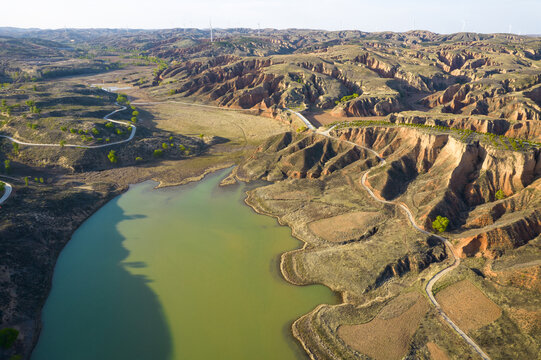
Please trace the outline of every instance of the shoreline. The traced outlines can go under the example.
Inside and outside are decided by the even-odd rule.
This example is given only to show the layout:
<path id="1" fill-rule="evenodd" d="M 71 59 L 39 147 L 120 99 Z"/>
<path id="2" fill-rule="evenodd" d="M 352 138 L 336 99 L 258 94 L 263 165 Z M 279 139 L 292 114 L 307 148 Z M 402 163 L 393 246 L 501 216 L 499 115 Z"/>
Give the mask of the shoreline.
<path id="1" fill-rule="evenodd" d="M 131 182 L 127 185 L 116 184 L 116 191 L 112 191 L 108 192 L 104 199 L 87 214 L 67 236 L 68 240 L 63 244 L 57 253 L 54 260 L 53 270 L 48 274 L 47 285 L 47 294 L 44 301 L 41 305 L 38 315 L 35 319 L 31 320 L 34 324 L 35 328 L 31 343 L 31 347 L 25 359 L 30 359 L 38 343 L 43 327 L 42 315 L 45 304 L 48 299 L 52 289 L 56 264 L 61 253 L 72 238 L 75 232 L 92 216 L 96 213 L 104 206 L 111 201 L 127 192 L 131 186 L 150 180 L 157 181 L 151 177 L 147 179 L 137 179 L 140 181 Z M 293 279 L 285 268 L 285 262 L 284 257 L 291 253 L 304 249 L 307 243 L 293 233 L 292 229 L 287 224 L 281 223 L 278 217 L 258 209 L 249 202 L 249 191 L 245 191 L 244 196 L 243 203 L 258 214 L 275 218 L 279 225 L 289 227 L 291 231 L 291 236 L 302 243 L 302 247 L 282 252 L 280 256 L 280 261 L 278 264 L 279 274 L 282 280 L 296 286 L 323 285 L 318 283 L 308 284 L 302 283 Z M 221 170 L 231 168 L 231 171 L 222 180 L 233 178 L 245 184 L 249 183 L 237 178 L 234 173 L 236 168 L 235 164 L 231 164 L 227 163 L 209 167 L 198 175 L 185 178 L 178 183 L 168 183 L 158 180 L 158 185 L 152 189 L 159 189 L 184 185 L 201 181 L 207 176 Z M 307 314 L 303 314 L 299 318 L 291 319 L 291 325 L 283 324 L 289 328 L 287 332 L 293 341 L 307 357 L 313 359 L 308 350 L 304 341 L 296 334 L 295 324 L 306 315 L 309 315 L 323 304 L 319 304 Z M 329 288 L 329 289 L 336 297 L 338 304 L 343 304 L 343 294 L 335 291 Z M 230 185 L 220 183 L 219 187 Z"/>
<path id="2" fill-rule="evenodd" d="M 25 359 L 30 359 L 35 348 L 39 340 L 43 326 L 42 315 L 43 309 L 52 289 L 54 273 L 59 256 L 72 238 L 74 234 L 83 224 L 86 221 L 108 203 L 117 197 L 122 195 L 128 191 L 131 185 L 135 185 L 146 181 L 151 180 L 158 182 L 158 185 L 154 189 L 164 188 L 184 185 L 195 182 L 201 181 L 204 177 L 217 171 L 225 169 L 232 166 L 231 164 L 220 165 L 212 166 L 206 169 L 199 175 L 185 178 L 179 184 L 171 184 L 161 181 L 152 179 L 152 177 L 146 179 L 142 178 L 128 184 L 114 184 L 116 191 L 107 192 L 107 194 L 97 206 L 93 207 L 91 211 L 79 222 L 76 225 L 67 235 L 68 240 L 63 243 L 53 260 L 53 269 L 47 277 L 47 293 L 44 301 L 39 307 L 39 311 L 36 318 L 27 320 L 24 322 L 33 321 L 35 327 L 30 342 L 26 339 L 23 341 L 30 344 L 29 352 L 26 355 Z"/>
<path id="3" fill-rule="evenodd" d="M 300 280 L 301 279 L 295 280 L 290 272 L 286 269 L 287 257 L 296 252 L 303 251 L 307 246 L 309 244 L 296 234 L 294 232 L 291 226 L 281 222 L 279 217 L 264 210 L 258 207 L 255 203 L 251 202 L 252 196 L 251 198 L 250 194 L 247 190 L 244 203 L 252 209 L 255 213 L 275 218 L 279 225 L 288 227 L 291 231 L 291 236 L 299 241 L 304 245 L 296 249 L 286 251 L 281 254 L 279 267 L 283 280 L 295 286 L 304 286 L 319 285 L 327 287 L 335 296 L 338 301 L 334 305 L 339 306 L 347 304 L 345 300 L 347 297 L 347 293 L 333 290 L 324 284 L 318 283 L 305 283 Z M 317 311 L 322 307 L 330 304 L 320 304 L 307 313 L 302 315 L 293 321 L 289 329 L 290 336 L 297 341 L 304 351 L 306 356 L 312 360 L 317 360 L 314 354 L 309 350 L 308 346 L 303 338 L 303 333 L 297 325 L 301 321 Z M 236 176 L 234 178 L 238 181 L 246 182 Z M 295 263 L 291 260 L 291 265 L 295 268 Z"/>

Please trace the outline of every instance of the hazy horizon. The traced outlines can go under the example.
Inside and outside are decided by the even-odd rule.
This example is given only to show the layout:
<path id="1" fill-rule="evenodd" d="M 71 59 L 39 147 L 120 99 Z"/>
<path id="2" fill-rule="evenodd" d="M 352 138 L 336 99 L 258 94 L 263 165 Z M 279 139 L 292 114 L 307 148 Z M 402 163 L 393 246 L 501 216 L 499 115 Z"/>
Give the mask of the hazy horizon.
<path id="1" fill-rule="evenodd" d="M 0 20 L 0 27 L 51 29 L 73 28 L 78 29 L 100 28 L 153 30 L 179 28 L 189 28 L 208 29 L 210 20 L 214 28 L 228 29 L 235 28 L 309 29 L 326 30 L 356 30 L 370 32 L 424 30 L 444 34 L 462 32 L 532 34 L 541 34 L 541 23 L 538 16 L 541 12 L 541 2 L 534 0 L 481 0 L 474 2 L 470 0 L 457 0 L 450 7 L 447 3 L 425 0 L 420 0 L 410 4 L 397 0 L 389 0 L 375 4 L 367 1 L 344 0 L 340 5 L 329 6 L 327 2 L 302 0 L 294 1 L 277 0 L 272 2 L 236 0 L 227 1 L 203 0 L 196 2 L 168 0 L 163 0 L 158 7 L 151 3 L 138 0 L 110 2 L 99 0 L 89 3 L 76 4 L 65 0 L 40 1 L 36 0 L 24 0 L 5 4 L 4 11 L 11 16 Z"/>

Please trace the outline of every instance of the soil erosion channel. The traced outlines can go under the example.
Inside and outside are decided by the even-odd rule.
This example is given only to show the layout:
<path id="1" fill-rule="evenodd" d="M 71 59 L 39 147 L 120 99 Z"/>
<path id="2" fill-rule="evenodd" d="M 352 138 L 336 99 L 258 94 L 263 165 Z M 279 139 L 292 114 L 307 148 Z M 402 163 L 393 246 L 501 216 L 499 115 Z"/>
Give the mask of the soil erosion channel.
<path id="1" fill-rule="evenodd" d="M 336 303 L 337 299 L 329 289 L 319 285 L 299 287 L 288 284 L 280 277 L 278 262 L 280 253 L 301 246 L 300 242 L 291 236 L 289 228 L 280 226 L 272 218 L 257 214 L 243 203 L 245 185 L 239 185 L 223 189 L 216 186 L 225 174 L 221 172 L 209 176 L 200 182 L 179 187 L 154 190 L 152 181 L 130 187 L 129 191 L 108 203 L 81 226 L 61 254 L 56 265 L 52 290 L 43 311 L 43 329 L 32 359 L 219 359 L 293 359 L 306 357 L 290 335 L 290 326 L 295 319 L 322 303 Z"/>

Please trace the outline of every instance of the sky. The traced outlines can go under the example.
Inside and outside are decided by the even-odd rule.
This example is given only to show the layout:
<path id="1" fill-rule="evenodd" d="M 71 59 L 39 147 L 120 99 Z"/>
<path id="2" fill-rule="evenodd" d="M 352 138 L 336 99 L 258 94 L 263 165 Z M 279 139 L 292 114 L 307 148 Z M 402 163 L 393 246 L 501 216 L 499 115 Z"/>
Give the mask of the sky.
<path id="1" fill-rule="evenodd" d="M 189 27 L 198 28 L 208 28 L 210 20 L 214 28 L 303 28 L 333 30 L 390 31 L 428 30 L 439 33 L 453 33 L 462 31 L 488 33 L 500 32 L 522 34 L 541 34 L 541 0 L 419 0 L 415 1 L 401 0 L 234 0 L 162 0 L 158 1 L 140 0 L 5 0 L 1 6 L 0 26 L 47 28 L 123 28 L 156 29 Z"/>

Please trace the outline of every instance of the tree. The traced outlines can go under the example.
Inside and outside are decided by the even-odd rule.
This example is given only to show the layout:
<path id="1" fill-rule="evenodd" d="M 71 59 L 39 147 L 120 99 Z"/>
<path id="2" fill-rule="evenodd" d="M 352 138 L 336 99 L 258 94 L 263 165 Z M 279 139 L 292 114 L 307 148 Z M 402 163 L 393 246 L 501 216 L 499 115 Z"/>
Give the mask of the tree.
<path id="1" fill-rule="evenodd" d="M 107 155 L 110 162 L 114 164 L 117 163 L 118 159 L 117 160 L 116 152 L 113 150 L 111 150 L 108 155 Z"/>
<path id="2" fill-rule="evenodd" d="M 116 102 L 120 104 L 127 103 L 127 99 L 126 95 L 122 94 L 118 94 L 117 97 Z"/>
<path id="3" fill-rule="evenodd" d="M 502 189 L 499 189 L 495 194 L 495 196 L 497 200 L 501 200 L 505 198 L 506 198 L 506 196 L 504 192 L 503 193 Z"/>
<path id="4" fill-rule="evenodd" d="M 432 224 L 433 229 L 439 231 L 437 232 L 443 233 L 446 229 L 449 223 L 449 219 L 438 215 Z"/>
<path id="5" fill-rule="evenodd" d="M 18 336 L 19 332 L 18 330 L 11 328 L 5 328 L 1 330 L 0 331 L 0 347 L 7 349 L 11 348 Z"/>

